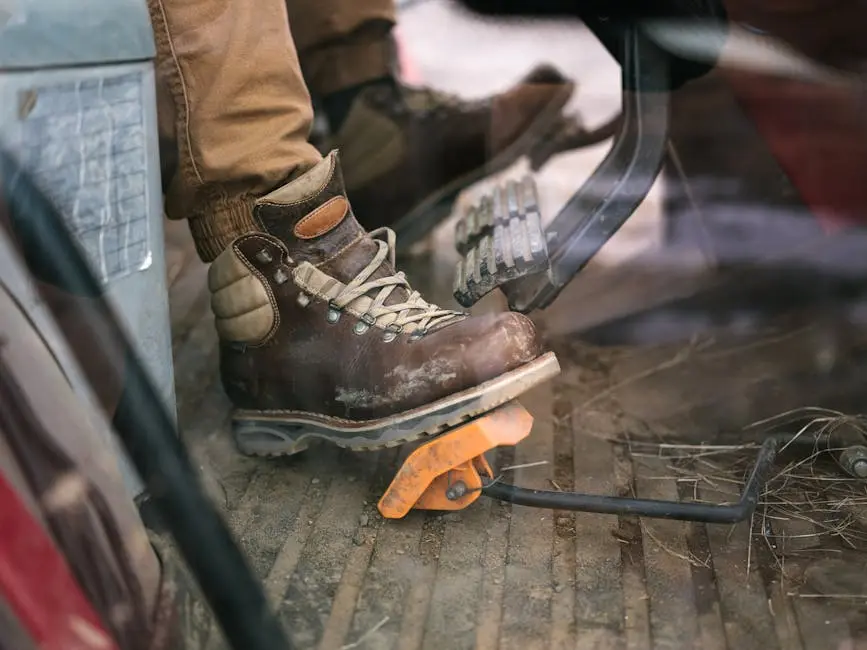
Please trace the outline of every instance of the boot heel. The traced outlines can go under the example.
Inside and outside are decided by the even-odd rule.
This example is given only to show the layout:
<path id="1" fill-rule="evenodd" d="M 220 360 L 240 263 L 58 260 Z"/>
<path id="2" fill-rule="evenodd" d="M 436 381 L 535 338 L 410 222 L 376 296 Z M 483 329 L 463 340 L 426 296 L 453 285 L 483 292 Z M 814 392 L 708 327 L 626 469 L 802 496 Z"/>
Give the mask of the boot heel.
<path id="1" fill-rule="evenodd" d="M 267 457 L 296 455 L 308 449 L 312 441 L 311 436 L 298 426 L 292 425 L 283 425 L 275 423 L 233 418 L 232 423 L 232 431 L 239 451 L 246 455 Z"/>

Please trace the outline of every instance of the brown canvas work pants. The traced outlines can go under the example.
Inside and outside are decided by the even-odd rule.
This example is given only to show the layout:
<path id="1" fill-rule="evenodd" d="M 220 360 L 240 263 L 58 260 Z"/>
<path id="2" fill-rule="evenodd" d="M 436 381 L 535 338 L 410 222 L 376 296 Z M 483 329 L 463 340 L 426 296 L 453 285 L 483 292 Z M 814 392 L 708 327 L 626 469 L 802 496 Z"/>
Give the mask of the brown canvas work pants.
<path id="1" fill-rule="evenodd" d="M 236 237 L 253 229 L 251 206 L 254 199 L 279 185 L 295 172 L 315 164 L 321 157 L 308 140 L 312 119 L 310 92 L 322 96 L 387 74 L 391 66 L 390 28 L 395 21 L 393 0 L 258 0 L 254 3 L 235 0 L 148 0 L 156 40 L 160 130 L 163 142 L 169 142 L 177 161 L 166 191 L 166 215 L 173 219 L 188 219 L 200 256 L 210 262 Z"/>

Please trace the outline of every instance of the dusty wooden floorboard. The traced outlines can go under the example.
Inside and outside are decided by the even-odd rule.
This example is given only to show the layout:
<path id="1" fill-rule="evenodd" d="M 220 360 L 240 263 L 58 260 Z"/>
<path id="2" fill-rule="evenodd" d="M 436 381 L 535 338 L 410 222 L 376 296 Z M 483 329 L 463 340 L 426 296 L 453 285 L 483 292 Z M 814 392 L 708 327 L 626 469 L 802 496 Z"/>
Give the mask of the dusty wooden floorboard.
<path id="1" fill-rule="evenodd" d="M 845 614 L 826 603 L 787 596 L 790 585 L 763 584 L 759 570 L 768 560 L 753 550 L 751 575 L 746 576 L 748 527 L 705 527 L 674 522 L 645 522 L 643 532 L 635 518 L 548 512 L 481 501 L 465 512 L 442 516 L 417 513 L 403 522 L 380 521 L 374 506 L 394 468 L 394 458 L 379 470 L 377 455 L 351 455 L 323 448 L 292 461 L 251 460 L 238 455 L 231 445 L 226 419 L 228 411 L 218 383 L 213 378 L 184 415 L 199 463 L 216 477 L 233 527 L 258 574 L 264 578 L 270 601 L 281 604 L 281 615 L 298 647 L 334 650 L 363 639 L 359 648 L 417 649 L 579 648 L 639 650 L 657 648 L 839 650 L 857 642 Z M 516 449 L 501 455 L 516 464 L 546 460 L 549 464 L 509 473 L 509 480 L 539 488 L 627 494 L 632 480 L 631 463 L 622 448 L 586 434 L 598 415 L 575 413 L 571 401 L 546 390 L 527 401 L 540 419 L 532 437 Z M 671 479 L 651 481 L 646 475 L 671 475 L 663 460 L 656 467 L 640 469 L 639 495 L 670 498 L 691 496 Z M 557 451 L 567 442 L 572 444 L 571 454 Z"/>
<path id="2" fill-rule="evenodd" d="M 485 542 L 483 563 L 484 571 L 484 579 L 478 613 L 476 635 L 476 650 L 497 650 L 499 646 L 506 578 L 506 568 L 509 545 L 508 540 L 512 509 L 508 503 L 492 502 L 487 506 L 489 510 L 488 528 Z M 497 453 L 498 465 L 502 467 L 514 461 L 514 449 L 505 449 Z"/>
<path id="3" fill-rule="evenodd" d="M 440 513 L 426 513 L 418 546 L 417 573 L 413 577 L 401 623 L 401 631 L 396 650 L 417 650 L 422 647 L 425 627 L 428 620 L 444 531 L 445 522 Z"/>
<path id="4" fill-rule="evenodd" d="M 364 512 L 368 495 L 367 490 L 358 488 L 357 481 L 352 481 L 352 475 L 342 470 L 338 451 L 333 449 L 320 450 L 330 462 L 323 462 L 315 473 L 326 491 L 322 507 L 312 525 L 312 529 L 301 552 L 295 571 L 289 580 L 280 613 L 297 647 L 307 648 L 314 647 L 322 637 L 332 609 L 332 601 L 341 582 L 345 560 L 358 543 L 364 544 L 361 516 Z M 369 459 L 376 460 L 368 454 Z"/>
<path id="5" fill-rule="evenodd" d="M 686 539 L 686 549 L 690 562 L 696 610 L 698 615 L 699 645 L 703 650 L 726 650 L 727 646 L 719 596 L 713 566 L 713 559 L 708 536 L 708 527 L 701 523 L 692 522 L 684 524 Z M 694 482 L 680 479 L 677 485 L 677 495 L 679 500 L 694 500 L 696 492 Z"/>
<path id="6" fill-rule="evenodd" d="M 660 520 L 645 520 L 642 524 L 647 591 L 650 601 L 650 618 L 653 647 L 662 650 L 699 647 L 700 634 L 691 569 L 691 562 L 697 561 L 690 556 L 687 540 L 687 522 Z M 677 500 L 679 495 L 675 481 L 670 477 L 672 473 L 664 459 L 644 459 L 636 469 L 636 490 L 639 497 L 652 499 Z"/>
<path id="7" fill-rule="evenodd" d="M 576 641 L 575 648 L 582 650 L 619 650 L 626 647 L 624 629 L 626 595 L 623 588 L 623 565 L 621 559 L 621 542 L 618 535 L 619 521 L 616 515 L 576 513 L 574 522 L 576 575 L 575 579 Z M 607 439 L 594 435 L 595 414 L 569 408 L 567 420 L 571 431 L 574 473 L 574 489 L 579 492 L 594 494 L 616 494 L 615 460 L 612 445 Z M 589 371 L 582 370 L 567 376 L 575 381 L 593 381 L 596 377 Z"/>
<path id="8" fill-rule="evenodd" d="M 817 558 L 817 554 L 804 551 L 815 551 L 828 543 L 822 544 L 818 541 L 820 530 L 818 522 L 823 520 L 822 514 L 808 510 L 802 510 L 803 519 L 794 520 L 786 526 L 771 527 L 780 536 L 774 539 L 778 561 L 784 561 L 781 586 L 785 594 L 791 598 L 791 605 L 804 650 L 818 650 L 822 648 L 854 648 L 854 641 L 845 612 L 834 599 L 800 597 L 799 588 L 805 568 L 809 565 L 811 556 Z M 795 491 L 794 498 L 806 502 L 803 494 Z"/>
<path id="9" fill-rule="evenodd" d="M 773 614 L 774 629 L 778 640 L 775 645 L 782 649 L 791 650 L 804 650 L 804 646 L 797 626 L 797 622 L 792 601 L 784 592 L 778 580 L 768 583 L 768 590 L 769 598 L 768 605 Z"/>
<path id="10" fill-rule="evenodd" d="M 386 623 L 375 632 L 366 637 L 368 646 L 372 648 L 396 648 L 404 620 L 404 609 L 408 606 L 414 585 L 425 577 L 420 574 L 422 569 L 418 551 L 426 513 L 416 512 L 399 522 L 386 522 L 378 532 L 372 554 L 356 605 L 355 614 L 349 632 L 349 639 L 358 639 L 386 619 Z"/>
<path id="11" fill-rule="evenodd" d="M 576 594 L 581 588 L 577 574 L 579 545 L 576 536 L 576 514 L 569 511 L 554 511 L 553 567 L 554 593 L 552 603 L 552 619 L 562 623 L 553 629 L 550 648 L 554 650 L 569 650 L 576 647 Z M 554 463 L 550 488 L 559 491 L 574 491 L 576 478 L 575 458 L 573 446 L 574 433 L 571 415 L 571 401 L 563 395 L 558 381 L 554 389 L 553 416 L 553 441 Z"/>
<path id="12" fill-rule="evenodd" d="M 845 648 L 854 648 L 854 642 L 846 618 L 838 609 L 838 605 L 830 600 L 799 598 L 794 598 L 793 603 L 799 630 L 803 643 L 804 650 L 825 650 Z"/>
<path id="13" fill-rule="evenodd" d="M 551 605 L 553 592 L 551 550 L 552 546 L 553 518 L 550 511 L 514 505 L 510 520 L 499 650 L 540 650 L 548 647 L 553 626 Z M 550 489 L 549 477 L 553 458 L 551 415 L 553 411 L 553 398 L 548 388 L 540 387 L 527 394 L 522 402 L 536 418 L 535 432 L 515 448 L 515 463 L 519 468 L 507 474 L 506 480 L 527 487 L 539 489 Z M 541 462 L 549 464 L 526 467 L 519 466 Z"/>
<path id="14" fill-rule="evenodd" d="M 755 543 L 750 537 L 753 522 L 747 521 L 734 525 L 707 525 L 706 530 L 724 627 L 725 637 L 731 650 L 789 650 L 777 638 L 774 617 L 760 572 L 759 555 L 750 548 Z M 715 503 L 731 502 L 736 498 L 731 491 L 722 492 L 711 488 L 701 488 L 700 495 L 703 500 Z"/>
<path id="15" fill-rule="evenodd" d="M 299 527 L 297 516 L 309 490 L 314 501 L 316 494 L 322 492 L 324 487 L 321 482 L 311 486 L 311 471 L 302 464 L 277 461 L 261 463 L 249 483 L 242 499 L 229 515 L 229 524 L 235 530 L 240 531 L 239 540 L 242 546 L 248 553 L 252 567 L 260 579 L 265 579 L 271 571 L 277 557 L 291 531 Z"/>
<path id="16" fill-rule="evenodd" d="M 415 513 L 403 521 L 385 521 L 376 513 L 376 502 L 395 471 L 399 453 L 351 454 L 330 448 L 315 448 L 292 460 L 251 459 L 237 453 L 228 428 L 229 405 L 219 383 L 216 340 L 210 315 L 205 311 L 190 320 L 175 346 L 180 423 L 208 491 L 220 505 L 298 648 L 390 650 L 523 650 L 700 648 L 704 650 L 863 650 L 863 631 L 855 625 L 852 610 L 823 600 L 793 597 L 798 585 L 781 581 L 772 556 L 754 543 L 749 576 L 745 573 L 750 530 L 744 524 L 733 528 L 653 521 L 640 524 L 636 518 L 546 511 L 481 500 L 466 511 L 447 515 Z M 658 362 L 637 363 L 634 372 L 612 374 L 611 366 L 639 352 L 600 350 L 585 345 L 561 356 L 562 377 L 530 393 L 523 401 L 537 418 L 533 433 L 520 446 L 495 453 L 497 466 L 547 461 L 545 465 L 507 472 L 506 480 L 530 487 L 632 495 L 637 478 L 638 495 L 662 498 L 692 497 L 691 483 L 677 482 L 663 460 L 648 469 L 644 460 L 633 462 L 624 446 L 609 442 L 618 434 L 652 438 L 665 426 L 672 432 L 697 430 L 711 408 L 679 408 L 676 394 L 684 385 L 679 381 L 656 382 L 650 377 L 606 393 L 607 388 Z M 809 552 L 801 523 L 771 527 L 786 552 Z M 629 413 L 620 408 L 627 392 Z M 718 499 L 732 499 L 734 487 Z M 683 373 L 692 382 L 700 372 Z M 671 478 L 651 481 L 649 474 Z"/>
<path id="17" fill-rule="evenodd" d="M 374 459 L 368 454 L 361 455 L 365 460 L 348 476 L 351 483 L 359 482 L 355 490 L 367 493 L 359 519 L 359 529 L 349 553 L 345 558 L 339 585 L 333 595 L 331 610 L 327 625 L 317 646 L 319 650 L 337 650 L 345 645 L 362 643 L 360 637 L 347 641 L 353 621 L 379 533 L 390 523 L 382 519 L 375 508 L 375 503 L 387 486 L 393 472 L 399 451 L 394 448 L 376 453 Z M 362 634 L 368 634 L 372 630 L 367 630 Z"/>
<path id="18" fill-rule="evenodd" d="M 222 403 L 224 411 L 228 413 L 229 403 L 222 397 L 219 376 L 218 344 L 212 317 L 207 313 L 191 328 L 183 343 L 174 350 L 175 367 L 174 372 L 177 398 L 176 405 L 179 423 L 183 437 L 187 437 L 187 432 L 196 428 L 201 417 L 199 413 L 200 408 L 209 407 L 211 402 L 216 405 Z M 221 394 L 214 395 L 209 393 L 215 386 Z M 209 399 L 205 400 L 205 394 L 209 394 Z"/>
<path id="19" fill-rule="evenodd" d="M 620 546 L 621 580 L 623 595 L 624 623 L 624 635 L 626 650 L 649 650 L 651 646 L 651 634 L 649 602 L 644 556 L 644 542 L 639 518 L 632 516 L 620 516 L 616 535 Z M 614 495 L 622 497 L 635 497 L 635 477 L 634 466 L 624 446 L 613 448 L 614 475 L 616 490 Z"/>
<path id="20" fill-rule="evenodd" d="M 491 503 L 483 499 L 465 511 L 443 515 L 444 528 L 434 587 L 422 646 L 423 650 L 441 650 L 446 647 L 458 650 L 471 650 L 476 647 L 476 632 L 485 581 L 484 561 L 485 545 L 491 514 Z"/>
<path id="21" fill-rule="evenodd" d="M 309 485 L 304 489 L 296 493 L 293 499 L 297 504 L 294 523 L 284 536 L 278 539 L 281 545 L 267 574 L 264 584 L 268 600 L 276 609 L 282 604 L 282 600 L 312 530 L 315 521 L 325 502 L 325 491 L 318 485 Z"/>

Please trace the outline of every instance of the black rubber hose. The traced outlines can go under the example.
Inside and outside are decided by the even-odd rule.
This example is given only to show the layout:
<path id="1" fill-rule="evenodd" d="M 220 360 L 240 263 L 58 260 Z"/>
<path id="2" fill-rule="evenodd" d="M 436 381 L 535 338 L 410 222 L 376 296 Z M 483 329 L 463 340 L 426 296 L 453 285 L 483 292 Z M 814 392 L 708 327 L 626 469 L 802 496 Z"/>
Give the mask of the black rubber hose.
<path id="1" fill-rule="evenodd" d="M 104 383 L 107 377 L 94 375 L 93 368 L 108 369 L 122 391 L 112 422 L 116 431 L 203 592 L 232 647 L 236 650 L 289 650 L 291 646 L 277 620 L 268 607 L 263 590 L 211 501 L 205 496 L 170 415 L 147 374 L 79 248 L 68 231 L 59 212 L 8 153 L 0 150 L 0 223 L 11 228 L 12 242 L 17 245 L 44 299 L 60 324 L 71 317 L 88 328 L 100 345 L 83 348 L 61 327 L 90 384 Z M 63 310 L 57 308 L 58 291 L 65 295 Z"/>
<path id="2" fill-rule="evenodd" d="M 740 522 L 751 516 L 755 509 L 770 467 L 775 459 L 778 443 L 775 438 L 768 438 L 763 443 L 739 501 L 735 504 L 727 505 L 627 498 L 569 492 L 560 492 L 533 490 L 493 481 L 483 486 L 482 495 L 520 505 L 549 509 L 623 515 L 632 515 L 646 517 L 712 523 L 728 524 Z"/>

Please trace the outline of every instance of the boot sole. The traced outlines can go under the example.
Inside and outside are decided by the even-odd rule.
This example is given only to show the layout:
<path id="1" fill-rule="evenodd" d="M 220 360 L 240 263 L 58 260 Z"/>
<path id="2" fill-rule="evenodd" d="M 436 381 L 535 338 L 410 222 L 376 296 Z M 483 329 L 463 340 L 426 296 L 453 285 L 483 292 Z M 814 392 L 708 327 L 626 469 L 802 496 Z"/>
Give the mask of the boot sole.
<path id="1" fill-rule="evenodd" d="M 574 93 L 575 83 L 570 83 L 557 93 L 539 114 L 524 133 L 512 144 L 483 166 L 455 179 L 432 193 L 424 200 L 418 204 L 391 226 L 397 237 L 398 253 L 405 253 L 415 244 L 423 239 L 451 214 L 456 199 L 464 189 L 486 177 L 502 171 L 531 151 L 535 141 L 546 136 L 549 132 L 558 128 L 558 119 Z"/>
<path id="2" fill-rule="evenodd" d="M 514 370 L 472 388 L 441 399 L 428 405 L 376 420 L 356 421 L 306 412 L 273 410 L 264 411 L 238 410 L 232 416 L 232 428 L 238 448 L 243 454 L 268 457 L 293 455 L 305 450 L 316 440 L 325 440 L 340 447 L 356 451 L 369 451 L 396 446 L 436 434 L 483 414 L 557 375 L 561 369 L 553 352 L 549 352 Z"/>

